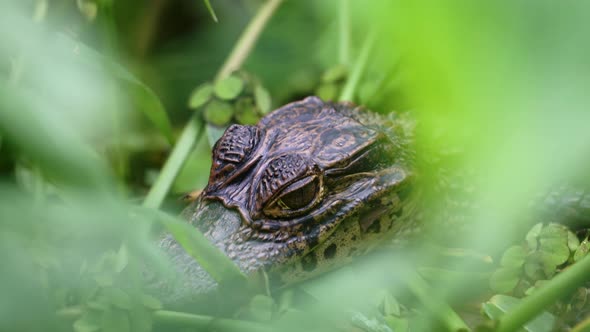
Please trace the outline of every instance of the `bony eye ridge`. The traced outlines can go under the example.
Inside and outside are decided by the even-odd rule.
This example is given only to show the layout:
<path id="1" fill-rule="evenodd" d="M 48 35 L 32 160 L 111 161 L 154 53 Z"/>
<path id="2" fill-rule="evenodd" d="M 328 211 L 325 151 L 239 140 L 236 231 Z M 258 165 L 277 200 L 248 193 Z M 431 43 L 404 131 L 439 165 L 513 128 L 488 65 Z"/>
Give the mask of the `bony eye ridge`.
<path id="1" fill-rule="evenodd" d="M 321 198 L 323 190 L 321 177 L 314 175 L 296 181 L 286 186 L 277 192 L 268 202 L 263 209 L 264 214 L 270 217 L 276 218 L 293 217 L 301 215 L 307 212 L 316 206 L 319 202 Z"/>

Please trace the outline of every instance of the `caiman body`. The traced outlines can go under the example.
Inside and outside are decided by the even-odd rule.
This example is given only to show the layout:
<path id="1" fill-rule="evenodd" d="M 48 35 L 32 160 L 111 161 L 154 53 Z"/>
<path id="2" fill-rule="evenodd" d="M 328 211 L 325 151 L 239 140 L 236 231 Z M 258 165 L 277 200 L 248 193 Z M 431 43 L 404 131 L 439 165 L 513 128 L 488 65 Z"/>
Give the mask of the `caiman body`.
<path id="1" fill-rule="evenodd" d="M 316 97 L 310 97 L 275 110 L 254 126 L 231 125 L 213 148 L 213 161 L 208 184 L 199 197 L 185 212 L 189 221 L 230 258 L 247 274 L 265 271 L 273 285 L 280 286 L 305 279 L 339 266 L 374 247 L 384 239 L 401 238 L 423 227 L 425 198 L 418 189 L 413 135 L 415 122 L 404 116 L 382 116 L 347 103 L 324 102 Z M 169 255 L 182 281 L 166 289 L 164 298 L 171 303 L 186 303 L 216 290 L 217 285 L 204 269 L 176 243 L 170 235 L 160 245 Z M 469 199 L 459 198 L 472 195 L 470 186 L 454 180 L 466 181 L 466 177 L 447 174 L 441 169 L 440 174 L 421 174 L 445 188 L 445 194 L 435 194 L 445 198 L 434 200 L 443 203 L 443 207 L 428 206 L 435 223 L 455 232 L 468 224 Z M 538 199 L 545 215 L 562 216 L 588 224 L 590 213 L 590 195 L 585 191 L 566 186 L 549 192 Z"/>
<path id="2" fill-rule="evenodd" d="M 414 176 L 413 122 L 402 118 L 388 118 L 364 110 L 351 104 L 324 102 L 315 96 L 289 104 L 267 115 L 255 126 L 231 125 L 213 148 L 213 160 L 208 186 L 185 213 L 191 223 L 230 258 L 247 274 L 263 270 L 268 273 L 274 286 L 301 280 L 341 265 L 351 258 L 364 252 L 389 235 L 417 229 L 412 217 L 412 184 Z M 169 235 L 160 243 L 170 256 L 182 279 L 181 283 L 168 291 L 167 296 L 171 301 L 185 301 L 216 288 L 215 282 Z"/>

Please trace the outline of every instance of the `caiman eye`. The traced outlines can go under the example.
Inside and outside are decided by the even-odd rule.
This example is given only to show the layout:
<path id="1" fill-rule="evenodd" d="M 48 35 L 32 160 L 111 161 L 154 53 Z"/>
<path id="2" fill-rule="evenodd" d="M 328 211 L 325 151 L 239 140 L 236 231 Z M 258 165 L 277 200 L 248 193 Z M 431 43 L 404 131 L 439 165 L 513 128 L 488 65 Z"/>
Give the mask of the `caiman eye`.
<path id="1" fill-rule="evenodd" d="M 270 217 L 289 217 L 301 215 L 313 208 L 320 201 L 322 190 L 322 180 L 317 176 L 310 176 L 297 181 L 289 185 L 282 189 L 267 203 L 263 209 L 264 214 Z"/>

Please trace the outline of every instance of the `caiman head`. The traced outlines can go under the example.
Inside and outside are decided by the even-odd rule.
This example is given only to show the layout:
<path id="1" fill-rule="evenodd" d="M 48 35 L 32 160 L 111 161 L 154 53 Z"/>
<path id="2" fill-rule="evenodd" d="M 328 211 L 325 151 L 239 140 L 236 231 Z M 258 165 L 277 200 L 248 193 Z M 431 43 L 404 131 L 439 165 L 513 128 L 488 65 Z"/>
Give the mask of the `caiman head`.
<path id="1" fill-rule="evenodd" d="M 239 266 L 246 273 L 265 270 L 274 284 L 282 285 L 307 278 L 317 273 L 339 266 L 348 259 L 365 251 L 386 235 L 404 228 L 412 179 L 411 122 L 378 115 L 347 103 L 334 103 L 324 102 L 315 96 L 289 104 L 267 115 L 255 126 L 231 125 L 215 145 L 209 183 L 195 203 L 189 209 L 189 221 Z M 162 244 L 186 280 L 180 296 L 205 292 L 216 286 L 206 272 L 169 237 Z"/>

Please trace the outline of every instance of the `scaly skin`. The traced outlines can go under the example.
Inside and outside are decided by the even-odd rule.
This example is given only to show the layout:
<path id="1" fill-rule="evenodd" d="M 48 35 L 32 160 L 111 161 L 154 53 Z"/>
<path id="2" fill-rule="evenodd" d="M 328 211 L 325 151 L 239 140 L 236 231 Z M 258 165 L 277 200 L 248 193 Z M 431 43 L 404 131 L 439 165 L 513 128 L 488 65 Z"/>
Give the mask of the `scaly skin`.
<path id="1" fill-rule="evenodd" d="M 195 203 L 188 210 L 187 215 L 191 223 L 238 265 L 247 275 L 262 270 L 269 272 L 273 285 L 281 285 L 305 279 L 343 264 L 352 257 L 364 253 L 377 242 L 391 234 L 401 234 L 406 230 L 415 229 L 413 222 L 412 186 L 414 157 L 412 147 L 413 122 L 403 118 L 389 119 L 346 103 L 336 104 L 322 101 L 316 97 L 309 97 L 302 101 L 291 103 L 267 115 L 255 126 L 231 125 L 213 148 L 213 162 L 209 183 Z M 161 243 L 184 278 L 182 284 L 166 291 L 166 297 L 171 302 L 185 302 L 215 289 L 217 285 L 210 277 L 169 235 Z"/>

